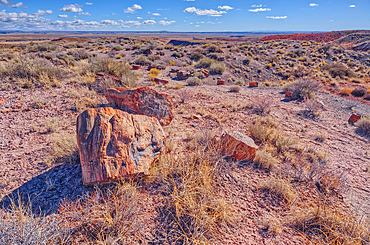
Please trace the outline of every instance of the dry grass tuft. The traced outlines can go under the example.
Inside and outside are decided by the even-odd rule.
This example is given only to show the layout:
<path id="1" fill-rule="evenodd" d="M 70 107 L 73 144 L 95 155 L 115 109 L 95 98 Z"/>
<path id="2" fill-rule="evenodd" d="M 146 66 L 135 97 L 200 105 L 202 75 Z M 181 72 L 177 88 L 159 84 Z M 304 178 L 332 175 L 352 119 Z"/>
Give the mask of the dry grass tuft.
<path id="1" fill-rule="evenodd" d="M 370 136 L 370 118 L 364 117 L 362 117 L 359 121 L 355 123 L 356 126 L 358 131 L 360 131 L 358 132 L 364 135 L 369 136 Z"/>
<path id="2" fill-rule="evenodd" d="M 155 180 L 163 186 L 163 193 L 166 199 L 165 205 L 162 210 L 164 216 L 162 222 L 164 227 L 162 231 L 169 240 L 170 244 L 174 243 L 189 244 L 204 244 L 212 241 L 218 238 L 234 224 L 235 217 L 225 199 L 216 188 L 219 177 L 221 165 L 221 159 L 217 152 L 212 149 L 211 139 L 210 135 L 204 134 L 195 137 L 198 144 L 187 156 L 181 157 L 171 154 L 163 154 L 156 163 L 152 170 Z"/>
<path id="3" fill-rule="evenodd" d="M 64 229 L 63 220 L 56 219 L 56 216 L 38 217 L 32 213 L 31 205 L 29 201 L 26 205 L 21 200 L 18 205 L 12 198 L 11 200 L 11 206 L 5 210 L 0 210 L 0 244 L 67 244 L 69 237 L 68 229 Z M 20 197 L 17 199 L 20 200 Z"/>
<path id="4" fill-rule="evenodd" d="M 66 226 L 71 230 L 71 234 L 73 238 L 83 239 L 88 244 L 134 244 L 139 232 L 139 227 L 137 222 L 138 214 L 138 207 L 137 203 L 138 199 L 137 187 L 135 185 L 123 182 L 114 188 L 103 191 L 98 188 L 91 194 L 87 194 L 80 199 L 75 201 L 64 201 L 59 209 L 61 217 L 66 222 Z"/>
<path id="5" fill-rule="evenodd" d="M 45 162 L 48 166 L 49 168 L 57 163 L 65 162 L 67 161 L 73 163 L 79 163 L 79 155 L 77 141 L 75 134 L 65 133 L 67 132 L 60 132 L 62 133 L 57 133 L 53 135 L 52 140 L 52 147 L 47 156 Z"/>
<path id="6" fill-rule="evenodd" d="M 284 91 L 292 93 L 292 99 L 303 100 L 309 99 L 313 99 L 315 96 L 315 92 L 318 91 L 320 85 L 318 81 L 311 79 L 304 79 L 302 78 L 292 83 L 285 86 Z"/>

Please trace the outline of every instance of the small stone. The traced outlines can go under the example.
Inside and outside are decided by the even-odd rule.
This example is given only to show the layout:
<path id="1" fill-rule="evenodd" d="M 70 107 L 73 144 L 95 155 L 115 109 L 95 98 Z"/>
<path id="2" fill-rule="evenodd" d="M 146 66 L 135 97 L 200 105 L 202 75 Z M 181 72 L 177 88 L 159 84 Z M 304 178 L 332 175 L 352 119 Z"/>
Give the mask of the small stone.
<path id="1" fill-rule="evenodd" d="M 223 155 L 228 156 L 236 160 L 243 161 L 251 160 L 254 158 L 256 150 L 258 147 L 250 137 L 246 136 L 241 133 L 237 131 L 233 131 L 229 133 L 227 132 L 226 132 L 221 135 L 220 143 L 221 151 Z"/>

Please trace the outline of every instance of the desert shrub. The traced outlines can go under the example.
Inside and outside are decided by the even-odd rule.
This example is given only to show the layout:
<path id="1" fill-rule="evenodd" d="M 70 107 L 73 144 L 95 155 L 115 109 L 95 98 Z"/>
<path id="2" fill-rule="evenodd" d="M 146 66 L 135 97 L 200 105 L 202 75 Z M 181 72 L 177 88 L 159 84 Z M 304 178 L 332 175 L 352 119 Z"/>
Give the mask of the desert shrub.
<path id="1" fill-rule="evenodd" d="M 241 88 L 240 86 L 236 85 L 235 86 L 231 86 L 229 91 L 232 92 L 239 93 Z"/>
<path id="2" fill-rule="evenodd" d="M 152 64 L 152 62 L 148 60 L 147 59 L 146 57 L 141 55 L 142 56 L 137 57 L 134 61 L 135 64 L 139 65 L 148 66 Z"/>
<path id="3" fill-rule="evenodd" d="M 80 73 L 83 75 L 88 75 L 92 74 L 94 75 L 99 72 L 102 72 L 119 77 L 122 82 L 118 82 L 123 86 L 127 86 L 131 87 L 136 85 L 137 75 L 132 71 L 130 67 L 111 58 L 100 58 L 96 57 L 91 59 L 86 67 L 83 67 Z M 105 83 L 109 83 L 111 79 L 106 79 Z M 98 86 L 103 85 L 104 81 L 97 84 Z M 102 88 L 105 86 L 101 86 Z"/>
<path id="4" fill-rule="evenodd" d="M 216 62 L 212 64 L 211 64 L 210 68 L 210 72 L 214 74 L 222 74 L 225 70 L 226 69 L 224 63 L 220 62 Z"/>
<path id="5" fill-rule="evenodd" d="M 368 93 L 367 89 L 363 87 L 358 87 L 354 89 L 351 93 L 353 96 L 357 97 L 361 97 Z"/>
<path id="6" fill-rule="evenodd" d="M 203 84 L 201 79 L 200 79 L 197 77 L 191 77 L 186 80 L 188 86 L 199 86 Z"/>
<path id="7" fill-rule="evenodd" d="M 191 59 L 196 60 L 196 61 L 200 60 L 203 56 L 201 52 L 203 51 L 201 49 L 197 49 L 189 53 L 190 60 Z"/>
<path id="8" fill-rule="evenodd" d="M 148 77 L 151 81 L 155 79 L 159 74 L 161 72 L 157 69 L 155 68 L 151 68 L 153 69 L 150 69 L 150 71 L 148 75 Z"/>
<path id="9" fill-rule="evenodd" d="M 112 49 L 112 50 L 119 51 L 123 50 L 123 47 L 121 46 L 114 46 Z"/>
<path id="10" fill-rule="evenodd" d="M 240 86 L 244 86 L 245 84 L 245 82 L 243 78 L 241 76 L 239 79 L 238 77 L 235 81 L 235 84 Z"/>
<path id="11" fill-rule="evenodd" d="M 270 99 L 262 97 L 256 97 L 252 105 L 252 113 L 254 113 L 261 116 L 264 116 L 269 114 L 271 110 L 271 106 L 272 102 Z"/>
<path id="12" fill-rule="evenodd" d="M 20 201 L 17 203 L 11 198 L 11 204 L 9 208 L 5 210 L 0 210 L 0 244 L 67 244 L 69 235 L 67 230 L 63 229 L 63 220 L 59 220 L 54 216 L 44 217 L 46 216 L 37 216 L 33 214 L 30 202 L 24 204 Z"/>
<path id="13" fill-rule="evenodd" d="M 220 52 L 218 53 L 223 52 L 221 47 L 214 45 L 210 45 L 208 49 L 209 52 Z"/>
<path id="14" fill-rule="evenodd" d="M 302 78 L 298 80 L 285 86 L 284 89 L 285 92 L 290 92 L 292 95 L 292 99 L 303 100 L 307 99 L 311 99 L 315 97 L 315 93 L 319 88 L 319 82 L 315 80 L 306 78 L 307 79 Z"/>
<path id="15" fill-rule="evenodd" d="M 204 58 L 200 60 L 196 63 L 195 67 L 200 68 L 209 68 L 215 61 L 212 59 L 208 58 Z"/>
<path id="16" fill-rule="evenodd" d="M 322 109 L 322 104 L 317 101 L 314 99 L 308 99 L 310 100 L 306 100 L 305 105 L 305 110 L 303 111 L 303 115 L 308 118 L 312 119 L 316 119 L 320 116 Z"/>
<path id="17" fill-rule="evenodd" d="M 248 58 L 246 59 L 244 59 L 242 63 L 244 64 L 242 65 L 249 65 L 250 63 L 250 59 Z"/>
<path id="18" fill-rule="evenodd" d="M 90 244 L 135 244 L 135 236 L 139 230 L 138 221 L 138 197 L 137 188 L 133 185 L 124 182 L 104 191 L 97 188 L 92 194 L 86 194 L 78 200 L 74 201 L 66 201 L 61 204 L 59 211 L 61 216 L 71 231 L 71 237 L 75 239 L 80 239 L 81 237 Z"/>
<path id="19" fill-rule="evenodd" d="M 73 56 L 71 55 L 66 54 L 64 53 L 58 52 L 56 55 L 57 58 L 64 61 L 66 65 L 67 63 L 68 67 L 70 65 L 74 65 L 75 60 Z"/>
<path id="20" fill-rule="evenodd" d="M 358 131 L 362 134 L 368 136 L 370 136 L 370 118 L 366 117 L 362 117 L 360 120 L 355 123 L 356 126 Z"/>
<path id="21" fill-rule="evenodd" d="M 164 61 L 160 60 L 156 60 L 154 63 L 154 64 L 158 69 L 163 70 L 166 68 L 166 63 Z"/>
<path id="22" fill-rule="evenodd" d="M 160 56 L 158 55 L 150 55 L 149 54 L 148 59 L 152 61 L 160 60 Z"/>
<path id="23" fill-rule="evenodd" d="M 322 66 L 321 69 L 323 71 L 328 71 L 329 73 L 333 78 L 338 77 L 342 78 L 347 77 L 355 77 L 357 76 L 356 73 L 349 68 L 345 65 L 341 63 L 335 63 L 333 64 L 327 64 Z"/>
<path id="24" fill-rule="evenodd" d="M 174 52 L 171 56 L 173 57 L 180 58 L 184 56 L 184 53 L 182 52 Z"/>
<path id="25" fill-rule="evenodd" d="M 60 50 L 60 47 L 57 45 L 53 43 L 37 43 L 39 44 L 34 43 L 30 43 L 28 46 L 28 52 L 45 51 L 56 51 Z"/>
<path id="26" fill-rule="evenodd" d="M 206 77 L 204 73 L 202 72 L 195 72 L 193 76 L 196 77 L 200 79 L 204 79 Z"/>
<path id="27" fill-rule="evenodd" d="M 31 87 L 42 87 L 47 88 L 51 86 L 58 86 L 59 80 L 69 76 L 69 73 L 65 70 L 61 68 L 54 66 L 52 63 L 45 59 L 39 58 L 34 58 L 34 59 L 22 57 L 18 57 L 10 62 L 5 62 L 0 64 L 0 78 L 3 79 L 13 78 L 20 79 L 13 84 L 16 86 L 23 86 L 24 88 Z M 26 83 L 22 84 L 23 81 L 27 81 Z"/>

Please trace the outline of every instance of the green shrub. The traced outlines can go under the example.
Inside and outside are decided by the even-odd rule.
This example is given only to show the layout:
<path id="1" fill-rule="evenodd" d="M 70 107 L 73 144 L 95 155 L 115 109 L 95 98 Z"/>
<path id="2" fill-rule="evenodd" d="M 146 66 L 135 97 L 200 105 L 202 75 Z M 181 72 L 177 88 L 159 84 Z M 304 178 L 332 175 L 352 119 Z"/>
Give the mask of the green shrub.
<path id="1" fill-rule="evenodd" d="M 244 79 L 240 77 L 241 78 L 237 78 L 235 82 L 236 85 L 243 86 L 245 85 L 245 83 Z"/>
<path id="2" fill-rule="evenodd" d="M 202 85 L 202 80 L 197 77 L 191 77 L 186 80 L 188 86 L 198 86 Z"/>
<path id="3" fill-rule="evenodd" d="M 336 78 L 338 75 L 340 78 L 349 77 L 355 77 L 357 76 L 355 72 L 350 69 L 345 65 L 341 63 L 337 63 L 333 64 L 328 64 L 321 67 L 321 70 L 324 71 L 328 71 L 330 75 L 334 78 Z"/>
<path id="4" fill-rule="evenodd" d="M 315 80 L 306 78 L 301 78 L 299 80 L 287 85 L 284 89 L 285 92 L 289 92 L 292 93 L 292 99 L 303 100 L 307 99 L 311 99 L 315 97 L 315 93 L 319 88 L 319 82 Z"/>
<path id="5" fill-rule="evenodd" d="M 148 60 L 147 59 L 145 56 L 140 55 L 140 56 L 135 59 L 134 62 L 135 64 L 139 65 L 148 66 L 152 64 L 152 62 Z"/>
<path id="6" fill-rule="evenodd" d="M 202 59 L 198 62 L 196 63 L 195 67 L 200 68 L 209 68 L 215 61 L 212 59 L 208 58 L 204 58 Z"/>
<path id="7" fill-rule="evenodd" d="M 358 131 L 362 134 L 368 136 L 370 136 L 370 118 L 366 117 L 362 117 L 359 121 L 355 123 L 356 126 Z"/>
<path id="8" fill-rule="evenodd" d="M 214 74 L 221 74 L 225 71 L 225 67 L 224 63 L 220 62 L 216 62 L 212 64 L 211 64 L 210 68 L 210 72 Z"/>

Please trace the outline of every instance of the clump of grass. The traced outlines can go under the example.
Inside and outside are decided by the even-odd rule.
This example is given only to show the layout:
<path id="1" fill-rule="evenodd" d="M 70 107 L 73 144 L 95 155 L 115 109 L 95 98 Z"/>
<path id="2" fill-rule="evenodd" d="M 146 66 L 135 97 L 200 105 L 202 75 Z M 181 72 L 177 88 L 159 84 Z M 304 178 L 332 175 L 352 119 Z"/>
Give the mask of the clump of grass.
<path id="1" fill-rule="evenodd" d="M 239 93 L 241 88 L 240 86 L 236 85 L 235 86 L 231 86 L 229 91 L 232 92 Z"/>
<path id="2" fill-rule="evenodd" d="M 321 142 L 323 142 L 328 138 L 327 134 L 324 132 L 322 133 L 317 133 L 314 138 L 315 140 L 315 141 L 323 143 Z"/>
<path id="3" fill-rule="evenodd" d="M 220 168 L 222 164 L 216 164 L 219 160 L 219 154 L 212 148 L 211 143 L 212 137 L 205 135 L 195 137 L 198 143 L 194 149 L 185 156 L 180 156 L 172 154 L 162 154 L 152 169 L 152 174 L 155 178 L 164 188 L 165 206 L 161 209 L 167 218 L 162 223 L 164 227 L 162 229 L 170 244 L 174 242 L 179 242 L 182 244 L 197 244 L 208 243 L 215 239 L 229 229 L 234 223 L 234 216 L 225 200 L 216 187 L 216 182 L 220 173 Z"/>
<path id="4" fill-rule="evenodd" d="M 160 72 L 160 70 L 155 68 L 151 68 L 153 69 L 150 69 L 150 71 L 148 75 L 148 77 L 151 81 L 155 79 L 159 74 Z"/>
<path id="5" fill-rule="evenodd" d="M 354 124 L 356 125 L 358 132 L 366 136 L 370 136 L 370 118 L 366 117 L 361 117 L 361 119 Z"/>
<path id="6" fill-rule="evenodd" d="M 68 162 L 75 163 L 75 164 L 79 163 L 79 155 L 77 141 L 75 134 L 71 134 L 66 132 L 60 132 L 54 134 L 51 141 L 52 141 L 52 147 L 48 153 L 45 162 L 48 167 L 52 167 L 54 165 L 58 163 Z"/>
<path id="7" fill-rule="evenodd" d="M 309 99 L 311 100 L 306 100 L 305 105 L 305 109 L 303 113 L 306 117 L 311 119 L 315 119 L 319 118 L 320 115 L 322 111 L 322 105 L 317 101 L 313 99 Z"/>
<path id="8" fill-rule="evenodd" d="M 203 84 L 201 79 L 200 79 L 197 77 L 191 77 L 186 80 L 188 86 L 199 86 Z"/>
<path id="9" fill-rule="evenodd" d="M 260 149 L 256 151 L 256 154 L 253 161 L 259 169 L 260 168 L 264 169 L 269 170 L 277 166 L 277 160 L 276 158 L 272 156 L 270 152 L 266 151 L 266 149 Z"/>
<path id="10" fill-rule="evenodd" d="M 254 101 L 252 105 L 251 104 L 252 109 L 252 113 L 254 113 L 261 116 L 265 116 L 269 114 L 271 110 L 271 106 L 272 102 L 270 99 L 262 97 L 257 97 Z"/>
<path id="11" fill-rule="evenodd" d="M 85 240 L 89 244 L 134 244 L 139 228 L 138 223 L 138 196 L 137 187 L 133 184 L 122 182 L 112 189 L 107 189 L 105 192 L 97 188 L 92 194 L 86 194 L 81 199 L 74 201 L 64 201 L 59 209 L 60 214 L 66 224 L 70 228 L 72 238 Z"/>
<path id="12" fill-rule="evenodd" d="M 97 57 L 90 60 L 87 66 L 83 67 L 82 71 L 80 73 L 83 75 L 88 75 L 92 74 L 94 75 L 99 72 L 103 72 L 117 77 L 121 79 L 123 85 L 127 85 L 128 86 L 131 84 L 136 84 L 137 77 L 135 73 L 132 71 L 130 67 L 111 58 L 99 58 Z"/>
<path id="13" fill-rule="evenodd" d="M 361 97 L 368 93 L 367 89 L 363 87 L 358 87 L 354 89 L 351 93 L 353 96 L 357 97 Z"/>
<path id="14" fill-rule="evenodd" d="M 256 188 L 259 190 L 263 190 L 268 191 L 271 196 L 280 200 L 286 202 L 286 204 L 290 204 L 291 203 L 297 198 L 297 194 L 295 192 L 290 180 L 285 178 L 279 178 L 275 176 L 274 176 Z"/>
<path id="15" fill-rule="evenodd" d="M 5 210 L 0 210 L 0 244 L 65 244 L 68 242 L 69 238 L 68 230 L 63 228 L 62 220 L 58 220 L 55 216 L 43 217 L 45 216 L 36 216 L 32 211 L 30 202 L 24 204 L 19 196 L 17 204 L 14 199 L 10 199 L 11 203 L 10 207 Z"/>
<path id="16" fill-rule="evenodd" d="M 349 77 L 356 77 L 357 75 L 357 74 L 345 65 L 341 63 L 336 63 L 332 64 L 327 64 L 322 66 L 321 69 L 323 71 L 328 71 L 330 75 L 334 78 L 338 77 L 342 78 Z"/>
<path id="17" fill-rule="evenodd" d="M 298 80 L 285 86 L 284 91 L 286 92 L 290 92 L 292 95 L 292 99 L 303 100 L 308 99 L 312 99 L 315 97 L 315 93 L 319 88 L 319 82 L 315 80 L 306 78 L 302 78 Z"/>
<path id="18" fill-rule="evenodd" d="M 241 78 L 237 78 L 235 82 L 235 85 L 244 86 L 245 84 L 245 83 L 244 79 L 240 77 Z"/>
<path id="19" fill-rule="evenodd" d="M 40 97 L 37 97 L 33 96 L 32 99 L 33 102 L 32 107 L 38 109 L 42 109 L 49 106 L 50 105 L 50 101 L 47 100 Z"/>
<path id="20" fill-rule="evenodd" d="M 212 59 L 208 58 L 204 58 L 200 60 L 196 63 L 195 67 L 200 68 L 209 68 L 215 61 Z"/>
<path id="21" fill-rule="evenodd" d="M 40 88 L 46 88 L 55 87 L 60 85 L 59 80 L 68 77 L 69 73 L 62 68 L 56 67 L 52 63 L 45 59 L 39 58 L 34 58 L 34 59 L 22 57 L 17 57 L 11 61 L 0 63 L 0 78 L 6 80 L 10 78 L 15 79 L 12 84 L 11 88 L 19 88 L 17 87 L 29 88 L 33 87 Z"/>
<path id="22" fill-rule="evenodd" d="M 220 62 L 214 62 L 216 63 L 212 63 L 210 66 L 210 72 L 214 74 L 223 74 L 223 73 L 225 70 L 226 69 L 224 63 Z"/>

